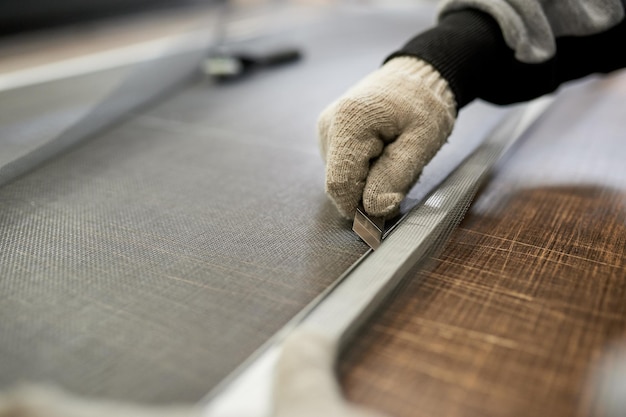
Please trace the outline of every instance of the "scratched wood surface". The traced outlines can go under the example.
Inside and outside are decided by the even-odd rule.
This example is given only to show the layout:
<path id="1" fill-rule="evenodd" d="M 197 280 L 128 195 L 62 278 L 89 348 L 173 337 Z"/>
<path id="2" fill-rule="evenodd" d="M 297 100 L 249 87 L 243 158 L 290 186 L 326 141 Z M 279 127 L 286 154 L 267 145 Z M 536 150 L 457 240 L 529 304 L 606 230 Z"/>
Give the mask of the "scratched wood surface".
<path id="1" fill-rule="evenodd" d="M 358 335 L 340 363 L 340 373 L 348 398 L 396 416 L 549 416 L 602 415 L 594 395 L 587 390 L 589 377 L 609 344 L 626 335 L 626 169 L 623 162 L 626 151 L 625 126 L 626 74 L 621 73 L 606 79 L 569 87 L 549 113 L 507 160 L 503 161 L 444 250 L 432 259 L 430 267 L 412 274 L 408 283 L 393 297 L 383 311 Z"/>

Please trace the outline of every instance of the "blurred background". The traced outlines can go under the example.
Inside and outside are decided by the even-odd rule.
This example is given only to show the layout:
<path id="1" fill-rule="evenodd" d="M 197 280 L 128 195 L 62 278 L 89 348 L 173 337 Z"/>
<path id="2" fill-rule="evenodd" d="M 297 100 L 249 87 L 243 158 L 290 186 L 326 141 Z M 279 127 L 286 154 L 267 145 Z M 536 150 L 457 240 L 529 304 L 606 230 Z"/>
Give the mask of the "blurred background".
<path id="1" fill-rule="evenodd" d="M 30 166 L 52 155 L 51 150 L 45 150 L 45 155 L 31 156 L 28 165 L 23 161 L 12 167 L 8 165 L 40 148 L 80 121 L 82 125 L 71 135 L 76 138 L 62 140 L 67 145 L 103 127 L 131 109 L 145 104 L 202 71 L 233 71 L 232 63 L 217 62 L 218 67 L 207 68 L 202 61 L 209 55 L 232 56 L 241 43 L 264 38 L 252 51 L 253 59 L 270 57 L 277 52 L 279 60 L 297 60 L 305 53 L 297 47 L 299 32 L 292 29 L 333 8 L 415 8 L 430 1 L 286 0 L 177 0 L 83 1 L 73 0 L 46 2 L 37 0 L 15 1 L 3 0 L 0 4 L 0 44 L 3 54 L 0 64 L 0 144 L 3 148 L 0 164 L 0 183 L 6 182 Z M 116 100 L 113 107 L 105 98 Z"/>
<path id="2" fill-rule="evenodd" d="M 409 7 L 424 3 L 435 3 L 434 0 L 275 0 L 167 0 L 90 1 L 68 0 L 54 2 L 36 0 L 16 1 L 4 0 L 0 2 L 0 39 L 5 50 L 0 68 L 3 73 L 9 70 L 71 56 L 89 51 L 103 50 L 118 45 L 126 45 L 179 32 L 191 25 L 198 25 L 198 19 L 217 18 L 224 26 L 231 20 L 237 19 L 242 14 L 268 18 L 278 9 L 293 8 L 300 6 L 309 8 L 350 6 L 373 7 Z"/>

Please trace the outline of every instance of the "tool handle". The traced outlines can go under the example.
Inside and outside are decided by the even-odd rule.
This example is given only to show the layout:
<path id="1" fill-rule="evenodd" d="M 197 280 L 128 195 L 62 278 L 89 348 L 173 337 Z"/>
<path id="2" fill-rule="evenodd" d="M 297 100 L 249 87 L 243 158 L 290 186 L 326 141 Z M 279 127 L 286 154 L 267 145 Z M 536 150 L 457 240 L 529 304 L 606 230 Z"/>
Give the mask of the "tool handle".
<path id="1" fill-rule="evenodd" d="M 301 57 L 301 52 L 293 47 L 289 49 L 283 49 L 263 55 L 252 55 L 242 54 L 237 56 L 245 69 L 250 69 L 253 67 L 271 67 L 298 61 Z"/>
<path id="2" fill-rule="evenodd" d="M 258 65 L 267 66 L 275 66 L 298 61 L 301 57 L 301 52 L 296 49 L 284 49 L 282 50 L 273 52 L 273 53 L 263 56 L 257 58 Z"/>

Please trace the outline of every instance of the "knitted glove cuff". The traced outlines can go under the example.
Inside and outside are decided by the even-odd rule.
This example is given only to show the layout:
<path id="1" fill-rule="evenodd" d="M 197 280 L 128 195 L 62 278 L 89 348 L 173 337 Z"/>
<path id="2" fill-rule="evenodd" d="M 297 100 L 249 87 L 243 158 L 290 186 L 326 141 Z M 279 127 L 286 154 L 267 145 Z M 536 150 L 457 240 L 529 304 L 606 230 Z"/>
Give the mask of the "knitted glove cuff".
<path id="1" fill-rule="evenodd" d="M 421 59 L 410 56 L 398 56 L 386 62 L 381 69 L 393 75 L 404 75 L 404 76 L 420 78 L 423 86 L 429 89 L 439 101 L 441 101 L 445 107 L 456 109 L 456 103 L 454 95 L 446 79 L 429 63 Z"/>

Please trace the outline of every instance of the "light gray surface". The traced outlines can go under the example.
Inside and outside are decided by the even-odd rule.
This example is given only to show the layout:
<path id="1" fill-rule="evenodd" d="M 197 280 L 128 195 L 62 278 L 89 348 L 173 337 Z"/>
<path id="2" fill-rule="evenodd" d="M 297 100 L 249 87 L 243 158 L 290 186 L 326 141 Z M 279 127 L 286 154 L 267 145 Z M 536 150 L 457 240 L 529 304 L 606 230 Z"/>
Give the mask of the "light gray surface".
<path id="1" fill-rule="evenodd" d="M 204 57 L 206 48 L 202 45 L 192 48 L 181 49 L 182 45 L 175 45 L 161 55 L 138 63 L 52 82 L 32 85 L 17 89 L 0 92 L 0 145 L 3 151 L 0 161 L 0 185 L 6 184 L 66 150 L 130 115 L 134 111 L 162 97 L 196 73 L 196 68 Z"/>
<path id="2" fill-rule="evenodd" d="M 322 108 L 362 76 L 377 67 L 388 53 L 432 20 L 432 10 L 378 14 L 352 12 L 323 17 L 314 25 L 301 28 L 297 37 L 307 57 L 296 65 L 259 73 L 238 83 L 218 86 L 203 81 L 0 189 L 0 386 L 7 386 L 19 380 L 54 381 L 77 393 L 155 402 L 198 400 L 364 253 L 367 248 L 350 230 L 350 223 L 341 219 L 323 194 L 323 167 L 315 139 L 315 120 Z M 500 113 L 481 105 L 468 110 L 443 153 L 459 157 L 489 129 Z M 437 180 L 425 178 L 422 185 Z"/>

